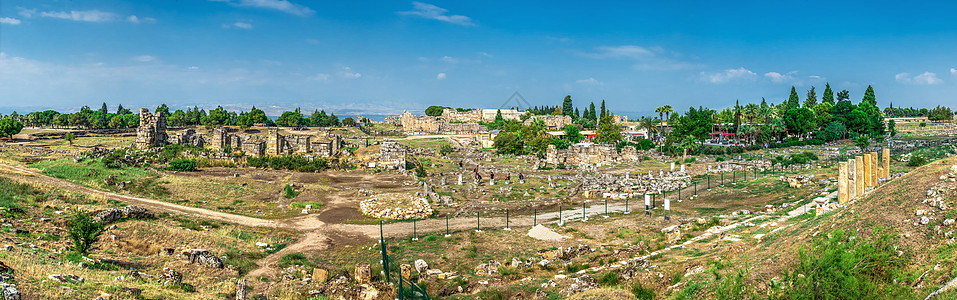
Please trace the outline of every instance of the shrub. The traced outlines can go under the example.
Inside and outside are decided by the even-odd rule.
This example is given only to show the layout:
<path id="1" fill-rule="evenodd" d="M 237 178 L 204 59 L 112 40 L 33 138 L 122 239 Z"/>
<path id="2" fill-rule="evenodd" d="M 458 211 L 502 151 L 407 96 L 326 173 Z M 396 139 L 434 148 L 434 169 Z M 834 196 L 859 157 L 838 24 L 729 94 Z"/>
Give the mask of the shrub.
<path id="1" fill-rule="evenodd" d="M 599 283 L 604 286 L 611 286 L 619 284 L 620 278 L 617 272 L 612 271 L 608 271 L 608 272 L 603 273 L 599 279 Z"/>
<path id="2" fill-rule="evenodd" d="M 168 170 L 177 171 L 190 172 L 196 170 L 196 161 L 188 159 L 176 159 L 171 161 Z"/>
<path id="3" fill-rule="evenodd" d="M 93 248 L 93 244 L 97 241 L 99 236 L 104 232 L 104 228 L 103 224 L 96 222 L 89 214 L 82 212 L 76 212 L 71 218 L 69 224 L 69 229 L 68 234 L 73 241 L 75 251 L 81 254 L 86 254 Z"/>
<path id="4" fill-rule="evenodd" d="M 631 292 L 637 299 L 642 300 L 653 300 L 656 295 L 652 289 L 646 288 L 639 282 L 631 286 Z"/>
<path id="5" fill-rule="evenodd" d="M 917 153 L 915 153 L 911 155 L 911 157 L 908 162 L 907 165 L 913 167 L 918 167 L 926 164 L 927 163 L 927 159 L 922 155 Z"/>
<path id="6" fill-rule="evenodd" d="M 442 145 L 439 150 L 439 154 L 443 156 L 447 156 L 452 153 L 454 152 L 454 150 L 451 145 Z"/>
<path id="7" fill-rule="evenodd" d="M 290 199 L 297 197 L 299 193 L 296 191 L 294 189 L 291 185 L 285 185 L 282 196 L 285 198 Z"/>
<path id="8" fill-rule="evenodd" d="M 799 258 L 792 272 L 786 273 L 783 293 L 782 297 L 773 298 L 812 299 L 874 299 L 878 298 L 897 299 L 912 297 L 913 288 L 909 285 L 910 281 L 905 279 L 908 275 L 906 269 L 910 264 L 910 254 L 906 251 L 898 252 L 899 247 L 896 243 L 897 235 L 885 232 L 880 227 L 873 230 L 869 236 L 855 236 L 853 232 L 838 230 L 819 235 L 811 244 L 800 249 L 798 254 Z"/>
<path id="9" fill-rule="evenodd" d="M 310 268 L 314 266 L 314 265 L 306 256 L 301 253 L 290 253 L 282 256 L 281 260 L 277 264 L 279 267 L 284 268 L 295 265 L 300 265 L 305 266 Z"/>

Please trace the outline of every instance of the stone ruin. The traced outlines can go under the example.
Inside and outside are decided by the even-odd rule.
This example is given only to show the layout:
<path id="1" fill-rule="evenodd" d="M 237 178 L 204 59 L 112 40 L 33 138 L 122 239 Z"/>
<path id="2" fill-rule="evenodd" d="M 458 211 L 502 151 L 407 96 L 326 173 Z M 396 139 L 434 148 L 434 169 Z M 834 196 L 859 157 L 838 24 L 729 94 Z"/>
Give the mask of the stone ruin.
<path id="1" fill-rule="evenodd" d="M 584 144 L 577 144 L 565 149 L 558 149 L 553 145 L 549 145 L 546 151 L 546 163 L 557 165 L 557 164 L 574 165 L 583 167 L 595 164 L 601 164 L 605 165 L 620 162 L 634 162 L 640 159 L 638 152 L 633 146 L 627 146 L 619 153 L 614 145 Z"/>
<path id="2" fill-rule="evenodd" d="M 549 129 L 561 129 L 568 125 L 572 124 L 572 119 L 570 116 L 556 115 L 538 115 L 530 118 L 523 122 L 526 127 L 531 124 L 536 118 L 542 120 Z"/>
<path id="3" fill-rule="evenodd" d="M 202 147 L 208 146 L 215 151 L 224 151 L 228 148 L 235 150 L 240 150 L 251 156 L 305 154 L 314 154 L 320 157 L 329 157 L 333 156 L 346 146 L 345 140 L 338 134 L 327 134 L 314 140 L 315 136 L 311 135 L 280 135 L 277 129 L 271 128 L 265 138 L 257 136 L 238 133 L 230 133 L 224 128 L 216 128 L 206 135 L 196 134 L 194 129 L 187 129 L 174 135 L 169 142 L 173 144 L 187 144 Z"/>
<path id="4" fill-rule="evenodd" d="M 437 133 L 454 134 L 461 134 L 476 133 L 486 128 L 476 123 L 461 123 L 458 121 L 451 122 L 440 117 L 424 116 L 416 116 L 406 111 L 400 117 L 402 126 L 404 131 L 409 132 Z"/>
<path id="5" fill-rule="evenodd" d="M 380 148 L 380 152 L 378 156 L 378 165 L 389 170 L 406 170 L 406 148 L 397 142 L 391 141 L 386 141 L 381 144 Z"/>
<path id="6" fill-rule="evenodd" d="M 881 182 L 891 177 L 889 172 L 890 166 L 890 149 L 884 148 L 879 158 L 877 151 L 854 157 L 846 162 L 838 162 L 838 200 L 840 204 L 844 204 L 853 199 L 861 197 L 865 195 L 869 188 L 875 187 Z"/>
<path id="7" fill-rule="evenodd" d="M 154 114 L 149 112 L 149 110 L 141 107 L 139 116 L 140 120 L 140 123 L 137 129 L 137 136 L 134 142 L 134 147 L 137 149 L 147 149 L 153 147 L 166 145 L 168 142 L 168 137 L 166 132 L 167 126 L 166 118 L 164 112 L 159 112 Z"/>

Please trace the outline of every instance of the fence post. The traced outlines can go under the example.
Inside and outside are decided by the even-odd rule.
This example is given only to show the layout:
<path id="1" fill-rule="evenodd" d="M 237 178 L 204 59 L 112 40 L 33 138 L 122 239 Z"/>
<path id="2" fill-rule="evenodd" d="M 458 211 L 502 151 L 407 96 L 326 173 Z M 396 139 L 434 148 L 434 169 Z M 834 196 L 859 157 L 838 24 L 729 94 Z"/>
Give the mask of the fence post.
<path id="1" fill-rule="evenodd" d="M 559 223 L 558 221 L 559 226 L 563 226 L 562 210 L 562 206 L 560 204 L 559 206 Z"/>
<path id="2" fill-rule="evenodd" d="M 697 183 L 695 182 L 693 182 L 694 186 L 694 196 L 697 196 Z"/>
<path id="3" fill-rule="evenodd" d="M 585 203 L 583 200 L 582 207 L 582 222 L 586 222 L 588 219 L 586 215 L 585 204 Z"/>
<path id="4" fill-rule="evenodd" d="M 480 228 L 480 211 L 478 211 L 477 214 L 477 227 L 476 232 L 482 232 Z"/>
<path id="5" fill-rule="evenodd" d="M 383 271 L 385 276 L 386 282 L 389 282 L 390 280 L 389 264 L 386 249 L 386 243 L 384 239 L 383 228 L 382 222 L 380 219 L 380 240 L 382 257 Z"/>
<path id="6" fill-rule="evenodd" d="M 625 209 L 624 214 L 629 214 L 629 206 L 628 206 L 631 195 L 627 196 L 629 197 L 626 197 L 625 205 Z"/>
<path id="7" fill-rule="evenodd" d="M 534 209 L 533 214 L 533 227 L 536 226 L 537 226 L 537 209 Z"/>
<path id="8" fill-rule="evenodd" d="M 504 229 L 505 231 L 509 231 L 512 229 L 509 226 L 509 211 L 510 210 L 506 209 L 506 227 Z"/>
<path id="9" fill-rule="evenodd" d="M 605 216 L 603 217 L 607 218 L 608 216 L 608 206 L 607 204 L 608 200 L 606 199 L 604 200 L 605 212 Z"/>
<path id="10" fill-rule="evenodd" d="M 418 240 L 417 235 L 416 225 L 416 221 L 417 220 L 413 219 L 413 236 L 412 241 L 416 241 Z"/>
<path id="11" fill-rule="evenodd" d="M 449 217 L 447 214 L 446 219 L 446 232 L 445 237 L 450 237 L 449 224 Z"/>

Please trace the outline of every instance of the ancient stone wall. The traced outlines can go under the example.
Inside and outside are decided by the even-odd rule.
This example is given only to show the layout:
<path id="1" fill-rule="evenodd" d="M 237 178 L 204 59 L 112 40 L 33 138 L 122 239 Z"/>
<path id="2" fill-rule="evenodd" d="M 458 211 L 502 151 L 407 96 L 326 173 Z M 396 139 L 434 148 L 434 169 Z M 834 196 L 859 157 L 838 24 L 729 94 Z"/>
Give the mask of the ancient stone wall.
<path id="1" fill-rule="evenodd" d="M 400 116 L 403 129 L 404 131 L 411 132 L 418 132 L 435 133 L 439 131 L 439 122 L 436 117 L 424 116 L 417 117 L 406 111 Z"/>
<path id="2" fill-rule="evenodd" d="M 381 144 L 378 160 L 378 165 L 386 169 L 401 170 L 405 170 L 406 162 L 406 149 L 399 143 L 392 141 L 386 141 Z"/>
<path id="3" fill-rule="evenodd" d="M 625 161 L 636 161 L 639 159 L 637 151 L 632 147 L 629 149 L 624 149 L 620 155 L 614 145 L 605 145 L 592 144 L 588 145 L 573 145 L 567 149 L 562 150 L 558 149 L 552 144 L 546 150 L 546 163 L 553 164 L 560 164 L 584 166 L 594 164 L 608 164 Z"/>
<path id="4" fill-rule="evenodd" d="M 464 112 L 460 112 L 454 109 L 445 108 L 440 118 L 447 122 L 460 122 L 475 123 L 483 121 L 482 115 L 482 109 L 476 109 Z"/>
<path id="5" fill-rule="evenodd" d="M 541 119 L 546 125 L 550 129 L 561 129 L 568 125 L 572 124 L 572 118 L 568 116 L 546 115 L 539 116 L 534 116 L 528 119 L 524 123 L 524 125 L 528 126 L 536 119 Z"/>
<path id="6" fill-rule="evenodd" d="M 156 114 L 150 113 L 148 109 L 144 108 L 141 108 L 140 113 L 140 124 L 137 130 L 137 136 L 134 142 L 134 147 L 138 149 L 146 149 L 151 147 L 167 145 L 168 141 L 168 137 L 166 132 L 167 124 L 165 114 L 161 112 Z"/>

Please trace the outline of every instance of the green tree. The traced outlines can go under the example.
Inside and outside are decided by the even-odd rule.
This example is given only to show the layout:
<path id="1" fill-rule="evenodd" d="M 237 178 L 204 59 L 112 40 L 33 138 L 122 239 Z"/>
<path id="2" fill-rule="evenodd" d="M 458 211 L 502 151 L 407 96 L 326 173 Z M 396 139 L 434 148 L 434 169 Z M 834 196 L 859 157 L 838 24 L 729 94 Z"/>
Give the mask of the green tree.
<path id="1" fill-rule="evenodd" d="M 861 135 L 855 139 L 855 145 L 861 149 L 861 151 L 866 151 L 866 148 L 870 146 L 870 142 L 868 136 L 864 135 Z"/>
<path id="2" fill-rule="evenodd" d="M 250 111 L 249 114 L 250 120 L 255 124 L 272 124 L 271 120 L 267 117 L 264 111 L 253 106 Z"/>
<path id="3" fill-rule="evenodd" d="M 580 130 L 578 126 L 574 125 L 568 125 L 564 128 L 565 138 L 568 141 L 572 144 L 578 143 L 583 139 L 583 135 L 580 132 Z"/>
<path id="4" fill-rule="evenodd" d="M 672 130 L 668 139 L 675 138 L 671 140 L 677 141 L 686 136 L 691 135 L 696 137 L 699 141 L 708 138 L 714 123 L 712 117 L 715 113 L 714 110 L 698 106 L 698 110 L 692 107 L 682 116 L 677 115 L 672 121 Z"/>
<path id="5" fill-rule="evenodd" d="M 245 113 L 242 113 L 237 117 L 236 124 L 241 129 L 245 131 L 246 130 L 252 127 L 253 123 L 249 115 L 250 114 L 243 112 Z"/>
<path id="6" fill-rule="evenodd" d="M 826 83 L 826 87 L 824 92 L 822 96 L 822 103 L 828 103 L 832 105 L 834 105 L 835 104 L 833 91 L 830 86 L 829 83 Z"/>
<path id="7" fill-rule="evenodd" d="M 892 137 L 897 135 L 896 127 L 896 123 L 895 120 L 892 119 L 888 121 L 887 128 L 890 133 L 890 134 Z"/>
<path id="8" fill-rule="evenodd" d="M 220 105 L 215 109 L 210 111 L 203 124 L 208 128 L 220 127 L 228 124 L 229 115 Z"/>
<path id="9" fill-rule="evenodd" d="M 565 95 L 567 96 L 563 99 L 562 110 L 562 115 L 569 116 L 573 118 L 575 118 L 575 116 L 573 110 L 573 102 L 570 95 Z"/>
<path id="10" fill-rule="evenodd" d="M 824 139 L 829 141 L 842 139 L 846 131 L 844 124 L 838 121 L 830 121 L 824 131 L 825 135 Z"/>
<path id="11" fill-rule="evenodd" d="M 837 95 L 837 100 L 840 101 L 845 100 L 849 100 L 850 98 L 849 91 L 847 90 L 841 90 Z"/>
<path id="12" fill-rule="evenodd" d="M 444 110 L 445 109 L 449 107 L 437 106 L 428 106 L 430 107 L 426 108 L 425 113 L 428 116 L 441 116 Z"/>
<path id="13" fill-rule="evenodd" d="M 809 132 L 816 127 L 815 122 L 815 115 L 810 109 L 802 107 L 789 109 L 784 116 L 784 120 L 789 132 L 795 134 L 803 136 L 805 134 Z"/>
<path id="14" fill-rule="evenodd" d="M 597 122 L 598 118 L 597 120 L 596 108 L 593 102 L 591 102 L 589 106 L 589 111 L 587 115 L 587 118 L 592 121 Z"/>
<path id="15" fill-rule="evenodd" d="M 693 152 L 699 148 L 699 142 L 698 138 L 692 135 L 688 135 L 681 140 L 679 147 L 683 149 L 682 162 L 686 161 L 687 152 Z"/>
<path id="16" fill-rule="evenodd" d="M 95 221 L 89 214 L 78 211 L 70 217 L 68 234 L 73 242 L 74 251 L 84 255 L 93 249 L 94 244 L 98 241 L 99 236 L 104 232 L 104 225 Z"/>
<path id="17" fill-rule="evenodd" d="M 104 102 L 103 101 L 101 108 L 97 111 L 103 114 L 109 114 L 107 104 Z"/>
<path id="18" fill-rule="evenodd" d="M 302 115 L 296 112 L 285 111 L 276 121 L 276 125 L 280 127 L 296 127 L 301 126 L 302 122 Z"/>
<path id="19" fill-rule="evenodd" d="M 862 100 L 862 103 L 869 103 L 875 107 L 877 107 L 877 103 L 874 90 L 872 86 L 870 85 L 869 85 L 866 90 L 864 96 Z"/>
<path id="20" fill-rule="evenodd" d="M 6 137 L 11 138 L 15 135 L 20 133 L 23 128 L 23 124 L 19 121 L 13 118 L 5 118 L 0 120 L 0 138 Z"/>
<path id="21" fill-rule="evenodd" d="M 356 123 L 353 117 L 347 117 L 342 120 L 342 124 L 345 126 L 354 126 Z"/>
<path id="22" fill-rule="evenodd" d="M 867 134 L 870 129 L 870 121 L 867 115 L 862 111 L 858 109 L 853 109 L 848 115 L 846 124 L 849 130 L 856 132 L 859 134 Z"/>
<path id="23" fill-rule="evenodd" d="M 496 150 L 498 154 L 507 155 L 509 154 L 514 155 L 521 155 L 523 150 L 523 143 L 521 138 L 516 133 L 512 132 L 500 132 L 494 139 L 493 146 Z"/>
<path id="24" fill-rule="evenodd" d="M 69 132 L 64 135 L 64 139 L 72 146 L 74 141 L 76 137 L 73 132 Z"/>
<path id="25" fill-rule="evenodd" d="M 793 85 L 787 102 L 786 103 L 786 109 L 788 109 L 800 107 L 800 100 L 798 95 L 794 86 Z"/>
<path id="26" fill-rule="evenodd" d="M 155 113 L 159 113 L 161 112 L 166 115 L 169 115 L 169 107 L 165 104 L 161 104 L 160 106 L 155 109 Z"/>
<path id="27" fill-rule="evenodd" d="M 502 109 L 498 109 L 496 112 L 495 118 L 494 122 L 499 123 L 501 123 L 505 121 L 502 115 L 501 110 Z"/>
<path id="28" fill-rule="evenodd" d="M 804 107 L 809 109 L 813 109 L 817 104 L 817 97 L 814 86 L 812 86 L 810 90 L 808 90 L 804 104 Z"/>
<path id="29" fill-rule="evenodd" d="M 822 126 L 826 126 L 833 120 L 833 116 L 831 113 L 832 108 L 832 104 L 828 102 L 822 102 L 812 107 L 816 117 L 816 124 Z"/>
<path id="30" fill-rule="evenodd" d="M 125 121 L 121 115 L 114 115 L 110 120 L 111 121 L 107 125 L 111 128 L 126 128 L 126 124 Z"/>

